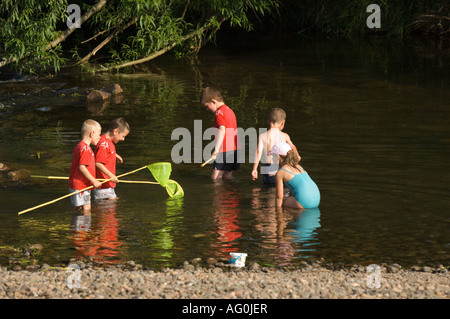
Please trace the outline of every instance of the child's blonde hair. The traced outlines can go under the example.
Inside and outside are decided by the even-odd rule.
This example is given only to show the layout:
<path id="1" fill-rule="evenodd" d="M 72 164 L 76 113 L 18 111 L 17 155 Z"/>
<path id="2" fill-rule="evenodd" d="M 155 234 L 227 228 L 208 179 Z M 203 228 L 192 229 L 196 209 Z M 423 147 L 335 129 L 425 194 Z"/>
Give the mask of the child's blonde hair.
<path id="1" fill-rule="evenodd" d="M 270 111 L 269 116 L 268 120 L 270 122 L 268 123 L 278 124 L 285 120 L 286 120 L 286 114 L 284 110 L 280 108 L 274 108 Z"/>
<path id="2" fill-rule="evenodd" d="M 219 90 L 213 87 L 208 87 L 204 88 L 201 96 L 200 103 L 203 105 L 212 101 L 213 99 L 219 102 L 224 102 L 223 98 Z"/>
<path id="3" fill-rule="evenodd" d="M 96 129 L 101 128 L 101 126 L 97 121 L 90 119 L 89 119 L 85 121 L 84 122 L 82 126 L 81 133 L 82 137 L 83 136 L 90 133 L 91 132 Z"/>

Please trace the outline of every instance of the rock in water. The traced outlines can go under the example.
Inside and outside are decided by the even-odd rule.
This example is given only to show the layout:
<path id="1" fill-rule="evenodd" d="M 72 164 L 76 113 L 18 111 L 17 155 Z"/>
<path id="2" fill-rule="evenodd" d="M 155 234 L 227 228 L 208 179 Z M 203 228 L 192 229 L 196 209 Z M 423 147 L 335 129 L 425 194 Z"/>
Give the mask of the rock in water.
<path id="1" fill-rule="evenodd" d="M 91 103 L 100 102 L 110 98 L 112 94 L 101 90 L 93 90 L 88 94 L 87 99 L 87 103 Z"/>

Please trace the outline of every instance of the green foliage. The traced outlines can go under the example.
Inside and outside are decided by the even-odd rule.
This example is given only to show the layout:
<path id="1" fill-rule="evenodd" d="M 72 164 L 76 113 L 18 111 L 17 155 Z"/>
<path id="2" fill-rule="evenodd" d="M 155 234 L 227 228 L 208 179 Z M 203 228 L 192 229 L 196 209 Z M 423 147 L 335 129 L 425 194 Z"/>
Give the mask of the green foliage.
<path id="1" fill-rule="evenodd" d="M 82 16 L 100 1 L 58 0 L 41 1 L 37 0 L 3 0 L 0 9 L 0 57 L 11 65 L 14 61 L 14 67 L 20 71 L 39 72 L 46 69 L 56 71 L 67 64 L 67 55 L 80 62 L 85 55 L 94 50 L 100 50 L 105 64 L 116 64 L 141 59 L 167 47 L 174 43 L 181 44 L 179 53 L 185 54 L 193 50 L 197 52 L 201 45 L 211 40 L 224 21 L 228 21 L 229 25 L 248 31 L 253 29 L 253 20 L 276 11 L 277 5 L 276 0 L 149 0 L 110 0 L 103 6 L 62 43 L 51 49 L 47 46 L 67 29 L 66 20 L 69 15 L 66 11 L 68 4 L 79 4 Z M 195 36 L 187 38 L 186 35 L 191 34 L 197 30 Z M 106 39 L 105 43 L 98 47 L 101 42 Z"/>
<path id="2" fill-rule="evenodd" d="M 83 63 L 83 70 L 108 70 L 131 61 L 144 62 L 175 48 L 177 56 L 196 54 L 204 44 L 214 40 L 215 35 L 223 26 L 249 31 L 269 21 L 268 29 L 278 25 L 279 29 L 304 33 L 342 34 L 349 35 L 373 33 L 401 36 L 415 32 L 434 33 L 449 37 L 450 31 L 449 7 L 443 1 L 433 0 L 357 0 L 340 1 L 336 0 L 122 0 L 92 0 L 88 1 L 74 0 L 3 0 L 0 5 L 0 68 L 7 65 L 21 71 L 40 73 L 46 70 L 53 72 L 74 62 Z M 68 4 L 79 4 L 82 14 L 93 12 L 81 26 L 72 33 L 64 33 L 67 29 L 66 21 L 69 15 L 66 11 Z M 381 7 L 381 29 L 373 30 L 366 28 L 367 5 L 375 3 Z M 61 35 L 63 40 L 54 42 Z"/>
<path id="3" fill-rule="evenodd" d="M 34 0 L 5 0 L 1 2 L 0 11 L 0 41 L 1 45 L 0 50 L 3 59 L 14 61 L 19 70 L 26 70 L 30 72 L 36 71 L 36 64 L 43 66 L 52 66 L 53 70 L 58 70 L 65 61 L 60 55 L 61 47 L 59 46 L 50 52 L 46 52 L 46 47 L 58 34 L 59 21 L 66 18 L 67 0 L 42 1 Z"/>

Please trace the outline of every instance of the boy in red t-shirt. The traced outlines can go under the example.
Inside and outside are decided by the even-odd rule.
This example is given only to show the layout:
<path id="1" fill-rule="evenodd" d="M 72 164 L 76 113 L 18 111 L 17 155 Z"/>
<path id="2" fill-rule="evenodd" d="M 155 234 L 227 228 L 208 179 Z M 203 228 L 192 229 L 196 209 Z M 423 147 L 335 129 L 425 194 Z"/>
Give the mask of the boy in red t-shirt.
<path id="1" fill-rule="evenodd" d="M 130 130 L 129 124 L 122 118 L 118 118 L 111 121 L 108 132 L 107 132 L 101 136 L 100 140 L 95 149 L 95 154 L 96 176 L 99 179 L 111 179 L 111 181 L 105 182 L 98 188 L 94 190 L 94 199 L 112 199 L 117 198 L 114 189 L 118 180 L 115 175 L 116 173 L 116 161 L 123 163 L 122 157 L 116 153 L 115 144 L 120 141 L 124 141 Z"/>
<path id="2" fill-rule="evenodd" d="M 95 179 L 95 157 L 90 145 L 97 145 L 100 139 L 101 131 L 101 127 L 99 123 L 90 119 L 84 122 L 81 131 L 82 139 L 76 146 L 73 152 L 73 160 L 71 166 L 69 178 L 69 191 L 72 193 L 91 186 L 99 187 L 102 183 Z M 91 208 L 91 203 L 90 190 L 87 190 L 70 196 L 71 203 L 79 210 L 81 210 L 87 213 Z"/>
<path id="3" fill-rule="evenodd" d="M 201 104 L 215 114 L 215 121 L 214 126 L 217 130 L 215 141 L 215 147 L 212 155 L 215 159 L 213 170 L 211 177 L 214 181 L 221 178 L 226 179 L 231 179 L 233 170 L 239 169 L 238 154 L 238 149 L 240 149 L 240 144 L 237 132 L 237 123 L 235 113 L 226 105 L 220 92 L 216 88 L 208 87 L 203 90 L 201 100 Z"/>

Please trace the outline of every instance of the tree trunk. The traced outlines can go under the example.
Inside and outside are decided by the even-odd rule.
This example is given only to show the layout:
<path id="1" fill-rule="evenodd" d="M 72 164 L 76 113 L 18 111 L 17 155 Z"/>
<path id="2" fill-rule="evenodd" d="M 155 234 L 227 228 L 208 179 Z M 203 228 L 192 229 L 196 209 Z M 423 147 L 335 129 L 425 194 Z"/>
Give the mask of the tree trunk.
<path id="1" fill-rule="evenodd" d="M 93 50 L 81 60 L 74 64 L 73 66 L 75 66 L 83 63 L 90 59 L 91 56 L 96 54 L 99 50 L 120 33 L 138 21 L 139 17 L 136 17 L 131 21 L 127 24 L 121 28 L 117 30 L 110 35 L 103 41 Z"/>

